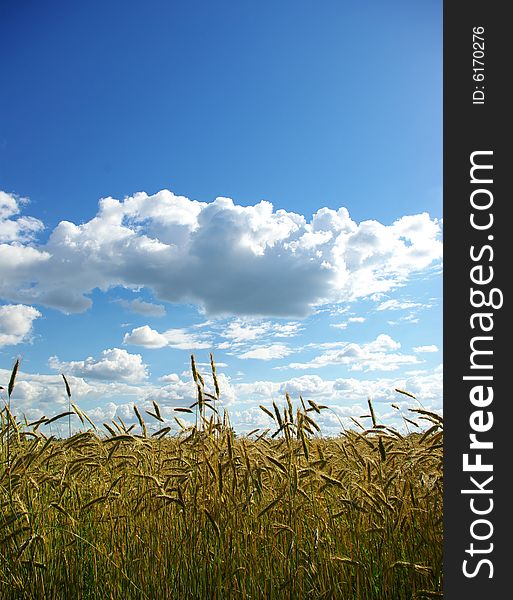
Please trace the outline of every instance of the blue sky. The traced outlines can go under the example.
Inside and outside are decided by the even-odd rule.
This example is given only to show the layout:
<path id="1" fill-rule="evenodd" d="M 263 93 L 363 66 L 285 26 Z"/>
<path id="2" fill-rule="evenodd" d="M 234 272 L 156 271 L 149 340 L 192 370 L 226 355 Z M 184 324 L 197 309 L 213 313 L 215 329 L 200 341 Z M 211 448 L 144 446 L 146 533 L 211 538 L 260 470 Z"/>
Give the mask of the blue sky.
<path id="1" fill-rule="evenodd" d="M 22 375 L 16 390 L 19 411 L 32 417 L 56 411 L 65 399 L 57 375 L 64 371 L 71 379 L 75 399 L 98 419 L 129 418 L 131 404 L 159 400 L 171 418 L 174 407 L 186 404 L 190 395 L 189 356 L 193 352 L 203 364 L 213 350 L 222 376 L 226 405 L 240 430 L 266 425 L 257 405 L 281 398 L 285 390 L 330 404 L 341 419 L 356 414 L 372 394 L 384 418 L 393 414 L 394 386 L 407 386 L 433 408 L 441 408 L 442 3 L 328 1 L 315 5 L 309 2 L 157 2 L 20 3 L 7 1 L 0 4 L 0 51 L 3 57 L 0 123 L 0 374 L 5 380 L 14 358 L 22 356 Z M 340 426 L 326 417 L 326 431 Z"/>

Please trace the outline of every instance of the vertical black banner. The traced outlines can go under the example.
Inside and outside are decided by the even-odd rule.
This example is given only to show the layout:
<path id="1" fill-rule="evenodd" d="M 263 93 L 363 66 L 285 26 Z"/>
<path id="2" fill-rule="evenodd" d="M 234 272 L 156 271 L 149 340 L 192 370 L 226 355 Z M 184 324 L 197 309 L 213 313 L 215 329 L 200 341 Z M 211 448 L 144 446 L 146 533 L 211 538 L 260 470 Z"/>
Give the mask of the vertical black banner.
<path id="1" fill-rule="evenodd" d="M 509 219 L 512 196 L 505 186 L 511 174 L 509 144 L 511 135 L 511 108 L 506 108 L 511 34 L 506 13 L 507 3 L 451 0 L 444 4 L 444 412 L 446 425 L 444 442 L 445 472 L 444 519 L 445 558 L 444 597 L 450 600 L 492 599 L 509 597 L 511 568 L 508 547 L 512 519 L 507 487 L 512 478 L 513 437 L 511 403 L 513 392 L 513 365 L 509 334 L 511 330 L 509 298 L 504 290 L 513 257 Z"/>

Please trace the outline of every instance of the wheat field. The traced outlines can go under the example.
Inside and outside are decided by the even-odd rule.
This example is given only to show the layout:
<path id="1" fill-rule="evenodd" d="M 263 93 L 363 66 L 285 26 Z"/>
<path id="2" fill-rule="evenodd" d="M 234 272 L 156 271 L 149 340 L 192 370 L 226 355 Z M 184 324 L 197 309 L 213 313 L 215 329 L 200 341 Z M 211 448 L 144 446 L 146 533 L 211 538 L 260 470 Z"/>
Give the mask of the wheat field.
<path id="1" fill-rule="evenodd" d="M 212 371 L 215 393 L 208 393 L 192 358 L 192 370 L 198 393 L 197 403 L 182 409 L 197 421 L 189 426 L 180 420 L 180 434 L 165 424 L 157 404 L 151 412 L 134 408 L 138 425 L 127 427 L 120 420 L 105 425 L 105 436 L 71 400 L 70 384 L 63 377 L 71 409 L 53 418 L 65 420 L 72 413 L 81 420 L 82 430 L 67 438 L 56 439 L 39 431 L 51 418 L 27 425 L 14 417 L 16 364 L 7 391 L 7 401 L 1 412 L 0 523 L 0 599 L 96 600 L 156 599 L 313 599 L 398 600 L 442 597 L 442 418 L 433 412 L 414 408 L 415 423 L 422 420 L 428 428 L 406 435 L 379 423 L 369 400 L 370 427 L 344 431 L 336 438 L 323 437 L 315 419 L 325 408 L 302 398 L 295 409 L 290 398 L 261 408 L 274 421 L 273 429 L 238 437 L 231 427 L 227 413 L 219 414 L 219 388 L 212 359 Z M 160 424 L 161 429 L 151 436 L 145 419 Z"/>

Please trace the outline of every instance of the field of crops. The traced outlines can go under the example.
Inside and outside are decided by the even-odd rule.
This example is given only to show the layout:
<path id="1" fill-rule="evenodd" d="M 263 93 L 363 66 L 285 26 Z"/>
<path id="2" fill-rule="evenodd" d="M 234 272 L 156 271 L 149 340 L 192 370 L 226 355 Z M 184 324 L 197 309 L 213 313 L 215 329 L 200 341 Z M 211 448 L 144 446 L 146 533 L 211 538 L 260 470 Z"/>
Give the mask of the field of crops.
<path id="1" fill-rule="evenodd" d="M 191 409 L 197 423 L 172 436 L 167 426 L 150 437 L 144 419 L 162 420 L 157 404 L 149 417 L 136 409 L 138 427 L 125 427 L 121 421 L 110 424 L 108 437 L 95 430 L 77 406 L 71 408 L 83 422 L 83 431 L 67 439 L 53 439 L 40 432 L 41 422 L 26 426 L 13 417 L 7 403 L 1 413 L 0 522 L 0 599 L 219 599 L 308 599 L 399 600 L 442 597 L 442 420 L 438 415 L 418 408 L 415 416 L 429 426 L 423 432 L 404 435 L 377 422 L 369 401 L 371 428 L 344 431 L 338 438 L 323 438 L 314 419 L 323 408 L 303 398 L 294 410 L 289 397 L 279 406 L 262 407 L 272 416 L 275 429 L 243 437 L 236 436 L 226 414 L 221 418 L 216 402 L 220 393 L 206 394 L 202 377 L 194 371 L 199 400 Z M 14 397 L 15 373 L 7 391 Z"/>

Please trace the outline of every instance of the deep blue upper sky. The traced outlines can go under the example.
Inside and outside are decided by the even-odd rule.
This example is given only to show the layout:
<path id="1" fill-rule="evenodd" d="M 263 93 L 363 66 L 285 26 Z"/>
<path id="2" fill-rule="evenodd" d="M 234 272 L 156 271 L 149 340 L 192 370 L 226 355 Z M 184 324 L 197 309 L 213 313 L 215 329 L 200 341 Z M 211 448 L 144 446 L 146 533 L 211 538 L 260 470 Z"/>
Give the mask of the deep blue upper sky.
<path id="1" fill-rule="evenodd" d="M 424 2 L 365 0 L 360 2 L 328 1 L 316 3 L 299 0 L 279 2 L 216 1 L 78 2 L 3 1 L 0 5 L 0 54 L 9 60 L 2 61 L 0 107 L 0 189 L 32 198 L 31 213 L 51 227 L 63 218 L 79 222 L 95 215 L 97 199 L 110 195 L 118 198 L 142 190 L 152 193 L 164 188 L 205 202 L 226 195 L 245 205 L 267 198 L 276 206 L 309 215 L 321 206 L 348 206 L 354 219 L 374 218 L 386 222 L 413 211 L 441 215 L 441 2 L 428 0 Z"/>

